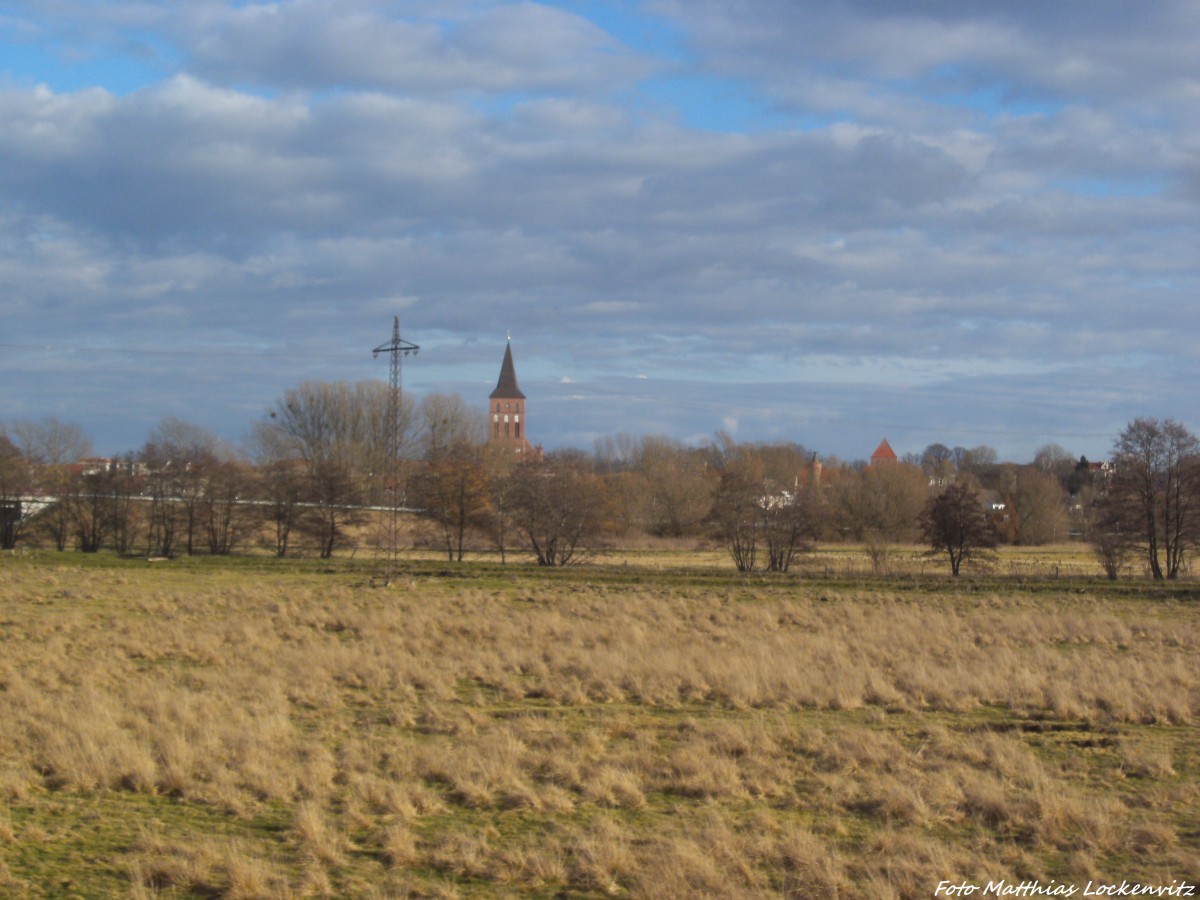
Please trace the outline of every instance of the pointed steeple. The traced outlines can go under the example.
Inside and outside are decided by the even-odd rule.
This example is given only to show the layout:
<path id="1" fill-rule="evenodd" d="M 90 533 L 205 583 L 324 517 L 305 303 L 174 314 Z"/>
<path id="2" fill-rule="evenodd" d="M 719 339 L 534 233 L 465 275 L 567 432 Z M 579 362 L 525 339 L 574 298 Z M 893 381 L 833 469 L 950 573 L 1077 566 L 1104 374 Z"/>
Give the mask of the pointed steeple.
<path id="1" fill-rule="evenodd" d="M 511 350 L 511 341 L 506 344 L 506 348 L 498 381 L 497 386 L 489 396 L 490 399 L 525 399 L 525 395 L 521 391 L 518 385 Z"/>

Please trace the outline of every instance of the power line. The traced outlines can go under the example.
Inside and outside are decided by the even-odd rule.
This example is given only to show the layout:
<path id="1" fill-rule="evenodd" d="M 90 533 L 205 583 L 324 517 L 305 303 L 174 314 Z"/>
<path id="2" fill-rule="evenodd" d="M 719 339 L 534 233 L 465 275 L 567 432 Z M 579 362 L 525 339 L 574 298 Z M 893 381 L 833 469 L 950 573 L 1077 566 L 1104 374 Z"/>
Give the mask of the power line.
<path id="1" fill-rule="evenodd" d="M 298 351 L 292 350 L 239 350 L 227 349 L 213 350 L 163 349 L 140 347 L 70 347 L 47 345 L 0 343 L 0 349 L 31 351 L 59 354 L 111 354 L 160 357 L 233 358 L 294 357 Z M 305 351 L 303 355 L 307 359 L 352 360 L 361 359 L 361 353 L 312 353 Z"/>

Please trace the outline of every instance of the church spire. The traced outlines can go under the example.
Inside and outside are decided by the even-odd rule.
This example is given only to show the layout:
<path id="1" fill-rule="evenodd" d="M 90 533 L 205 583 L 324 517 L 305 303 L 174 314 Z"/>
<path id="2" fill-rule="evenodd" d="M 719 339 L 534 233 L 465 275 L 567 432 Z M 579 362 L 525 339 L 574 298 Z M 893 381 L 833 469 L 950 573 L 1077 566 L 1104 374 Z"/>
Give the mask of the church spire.
<path id="1" fill-rule="evenodd" d="M 490 395 L 490 399 L 508 399 L 513 400 L 517 399 L 524 400 L 525 396 L 521 391 L 518 385 L 511 350 L 511 339 L 506 344 L 506 348 L 497 385 Z"/>

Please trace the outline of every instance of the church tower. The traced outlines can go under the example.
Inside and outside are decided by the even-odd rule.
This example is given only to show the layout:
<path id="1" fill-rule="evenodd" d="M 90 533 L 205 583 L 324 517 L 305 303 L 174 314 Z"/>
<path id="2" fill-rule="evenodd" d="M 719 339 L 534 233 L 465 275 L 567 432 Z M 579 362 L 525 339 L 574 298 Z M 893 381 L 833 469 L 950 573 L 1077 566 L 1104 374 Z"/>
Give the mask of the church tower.
<path id="1" fill-rule="evenodd" d="M 506 346 L 497 386 L 489 395 L 488 444 L 505 448 L 523 457 L 534 452 L 527 439 L 526 399 L 518 384 L 509 340 Z"/>

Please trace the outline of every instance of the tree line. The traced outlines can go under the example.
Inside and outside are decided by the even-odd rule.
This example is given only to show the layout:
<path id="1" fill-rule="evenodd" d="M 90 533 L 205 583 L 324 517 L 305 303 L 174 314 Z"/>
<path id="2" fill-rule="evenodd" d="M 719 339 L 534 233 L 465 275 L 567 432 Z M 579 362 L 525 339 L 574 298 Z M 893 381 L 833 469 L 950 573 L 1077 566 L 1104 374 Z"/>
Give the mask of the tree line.
<path id="1" fill-rule="evenodd" d="M 740 443 L 723 433 L 695 447 L 665 437 L 618 435 L 598 439 L 590 451 L 563 448 L 524 462 L 487 444 L 485 415 L 456 395 L 402 396 L 399 411 L 399 457 L 389 458 L 388 387 L 380 382 L 307 382 L 285 392 L 252 427 L 242 446 L 233 447 L 199 426 L 171 417 L 157 424 L 142 447 L 109 462 L 82 464 L 92 449 L 81 429 L 54 419 L 14 422 L 0 428 L 0 548 L 27 544 L 155 556 L 204 553 L 220 555 L 261 547 L 279 556 L 310 554 L 326 557 L 362 538 L 367 522 L 397 495 L 412 514 L 412 544 L 438 549 L 454 562 L 473 552 L 530 554 L 542 566 L 577 563 L 599 548 L 654 537 L 720 545 L 738 570 L 784 572 L 818 540 L 860 543 L 878 570 L 885 570 L 892 547 L 921 543 L 947 559 L 954 574 L 1001 543 L 1030 546 L 1074 539 L 1089 540 L 1109 577 L 1116 578 L 1140 559 L 1152 578 L 1178 578 L 1200 536 L 1200 444 L 1187 428 L 1174 420 L 1136 419 L 1115 438 L 1111 459 L 1102 467 L 1049 443 L 1026 465 L 998 461 L 995 450 L 930 444 L 923 452 L 881 465 L 821 459 L 799 443 Z M 38 497 L 55 498 L 34 516 L 17 514 Z"/>

